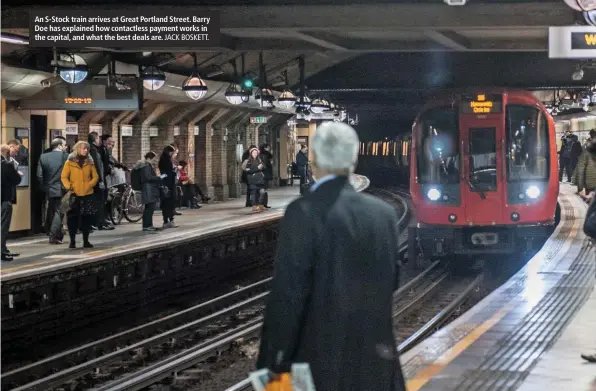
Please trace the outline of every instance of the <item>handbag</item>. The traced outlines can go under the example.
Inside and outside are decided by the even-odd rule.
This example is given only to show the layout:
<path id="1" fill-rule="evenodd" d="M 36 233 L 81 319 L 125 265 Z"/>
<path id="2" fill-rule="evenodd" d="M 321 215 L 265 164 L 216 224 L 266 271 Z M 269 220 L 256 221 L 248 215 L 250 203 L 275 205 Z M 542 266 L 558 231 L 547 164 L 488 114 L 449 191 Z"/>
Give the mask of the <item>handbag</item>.
<path id="1" fill-rule="evenodd" d="M 258 171 L 258 172 L 251 174 L 248 176 L 248 180 L 250 185 L 264 185 L 264 174 L 262 171 Z"/>
<path id="2" fill-rule="evenodd" d="M 72 208 L 75 201 L 76 201 L 76 197 L 72 191 L 69 191 L 62 197 L 61 202 L 60 211 L 63 215 L 64 214 L 68 213 Z"/>

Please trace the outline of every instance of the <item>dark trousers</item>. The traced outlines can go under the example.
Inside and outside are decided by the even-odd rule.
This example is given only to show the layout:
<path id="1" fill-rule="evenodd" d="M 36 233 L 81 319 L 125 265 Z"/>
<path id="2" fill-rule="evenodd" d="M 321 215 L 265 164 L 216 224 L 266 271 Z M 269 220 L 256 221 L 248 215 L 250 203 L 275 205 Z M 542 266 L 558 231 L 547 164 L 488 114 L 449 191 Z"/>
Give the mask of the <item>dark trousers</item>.
<path id="1" fill-rule="evenodd" d="M 265 192 L 264 196 L 263 203 L 262 205 L 267 207 L 268 205 L 268 193 L 267 191 L 270 187 L 270 179 L 265 179 L 264 184 L 264 188 Z"/>
<path id="2" fill-rule="evenodd" d="M 571 167 L 571 161 L 569 158 L 565 158 L 561 157 L 559 160 L 559 181 L 562 181 L 563 179 L 564 172 L 566 172 L 568 181 L 570 182 L 572 178 L 573 172 L 572 168 Z"/>
<path id="3" fill-rule="evenodd" d="M 144 228 L 148 228 L 153 226 L 153 215 L 155 208 L 155 203 L 147 203 L 149 204 L 145 204 L 142 220 L 142 227 Z"/>
<path id="4" fill-rule="evenodd" d="M 1 204 L 1 244 L 2 250 L 1 248 L 3 254 L 9 253 L 7 246 L 7 235 L 10 227 L 12 216 L 13 207 L 11 201 L 3 201 Z"/>
<path id="5" fill-rule="evenodd" d="M 97 186 L 94 190 L 94 195 L 96 198 L 97 205 L 101 206 L 97 208 L 97 213 L 95 217 L 97 227 L 100 227 L 106 225 L 106 219 L 108 215 L 106 215 L 106 211 L 104 206 L 107 201 L 107 189 L 101 189 Z"/>
<path id="6" fill-rule="evenodd" d="M 184 196 L 184 206 L 188 206 L 189 203 L 192 204 L 192 200 L 198 196 L 202 199 L 206 198 L 205 197 L 204 194 L 200 188 L 200 186 L 196 184 L 186 184 L 182 185 Z"/>
<path id="7" fill-rule="evenodd" d="M 249 186 L 247 183 L 246 200 L 246 206 L 249 207 L 252 205 L 251 196 L 251 191 Z"/>
<path id="8" fill-rule="evenodd" d="M 250 188 L 251 200 L 252 206 L 256 206 L 258 205 L 263 206 L 264 204 L 266 191 L 262 188 Z"/>
<path id="9" fill-rule="evenodd" d="M 71 242 L 74 243 L 76 240 L 76 235 L 78 230 L 82 231 L 83 239 L 84 243 L 87 243 L 89 239 L 90 228 L 91 222 L 91 216 L 83 216 L 77 211 L 73 212 L 69 212 L 67 215 L 67 225 Z"/>
<path id="10" fill-rule="evenodd" d="M 49 234 L 50 240 L 63 240 L 62 225 L 63 216 L 60 212 L 61 202 L 61 197 L 49 197 L 48 200 L 46 215 L 45 219 L 44 226 L 45 231 Z"/>
<path id="11" fill-rule="evenodd" d="M 174 214 L 176 206 L 176 200 L 174 197 L 170 197 L 161 200 L 160 206 L 162 213 L 164 224 L 166 224 L 174 220 Z"/>

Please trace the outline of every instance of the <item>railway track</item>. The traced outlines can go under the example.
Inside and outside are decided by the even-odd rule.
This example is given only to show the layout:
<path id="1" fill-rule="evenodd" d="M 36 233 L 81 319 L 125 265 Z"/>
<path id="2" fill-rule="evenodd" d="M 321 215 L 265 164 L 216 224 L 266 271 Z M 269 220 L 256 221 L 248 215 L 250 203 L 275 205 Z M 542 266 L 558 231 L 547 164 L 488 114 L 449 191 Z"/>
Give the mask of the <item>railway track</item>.
<path id="1" fill-rule="evenodd" d="M 269 293 L 268 288 L 271 278 L 267 278 L 214 299 L 93 342 L 62 352 L 4 373 L 0 377 L 3 388 L 19 391 L 32 390 L 73 390 L 78 389 L 97 390 L 138 390 L 147 387 L 219 354 L 242 341 L 259 336 L 265 300 Z M 404 211 L 400 214 L 405 215 L 407 204 L 399 203 L 399 197 L 394 197 L 387 191 L 381 193 Z"/>

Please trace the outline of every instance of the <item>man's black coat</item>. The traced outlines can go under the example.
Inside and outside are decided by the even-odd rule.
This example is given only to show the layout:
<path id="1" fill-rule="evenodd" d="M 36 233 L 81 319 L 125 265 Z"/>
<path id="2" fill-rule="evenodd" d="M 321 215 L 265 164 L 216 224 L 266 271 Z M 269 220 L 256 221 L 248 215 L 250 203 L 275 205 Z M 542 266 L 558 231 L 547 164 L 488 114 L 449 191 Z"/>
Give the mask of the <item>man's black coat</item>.
<path id="1" fill-rule="evenodd" d="M 395 211 L 387 204 L 373 197 L 357 193 L 350 184 L 347 177 L 339 177 L 323 184 L 313 192 L 290 204 L 281 223 L 279 246 L 275 262 L 275 272 L 267 306 L 257 367 L 271 369 L 277 372 L 289 370 L 289 365 L 294 362 L 310 363 L 316 389 L 323 391 L 366 390 L 377 391 L 400 391 L 405 389 L 394 338 L 392 320 L 392 298 L 398 275 L 397 217 Z"/>

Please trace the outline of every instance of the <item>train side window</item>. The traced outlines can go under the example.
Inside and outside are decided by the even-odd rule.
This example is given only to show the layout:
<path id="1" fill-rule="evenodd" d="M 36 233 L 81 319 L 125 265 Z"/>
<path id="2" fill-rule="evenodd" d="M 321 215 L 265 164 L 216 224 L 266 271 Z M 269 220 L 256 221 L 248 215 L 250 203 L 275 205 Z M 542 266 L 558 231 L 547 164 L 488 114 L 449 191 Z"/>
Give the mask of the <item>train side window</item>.
<path id="1" fill-rule="evenodd" d="M 534 107 L 519 105 L 508 105 L 506 117 L 507 167 L 507 181 L 512 182 L 521 182 L 529 180 L 548 180 L 549 174 L 549 136 L 548 120 L 545 114 Z"/>
<path id="2" fill-rule="evenodd" d="M 418 179 L 419 183 L 434 183 L 438 184 L 451 183 L 459 183 L 460 160 L 459 147 L 458 109 L 453 107 L 443 107 L 429 110 L 421 115 L 419 123 L 417 138 L 418 151 L 416 155 L 417 161 Z"/>

